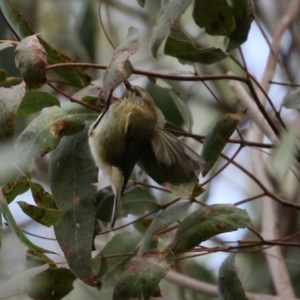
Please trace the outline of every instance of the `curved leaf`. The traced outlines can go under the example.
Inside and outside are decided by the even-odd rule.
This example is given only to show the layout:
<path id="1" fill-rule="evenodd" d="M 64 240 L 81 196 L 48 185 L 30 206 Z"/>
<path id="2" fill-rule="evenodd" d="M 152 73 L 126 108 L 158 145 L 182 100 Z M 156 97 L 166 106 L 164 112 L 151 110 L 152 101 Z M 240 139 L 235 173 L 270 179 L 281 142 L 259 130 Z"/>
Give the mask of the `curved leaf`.
<path id="1" fill-rule="evenodd" d="M 112 59 L 104 74 L 103 81 L 103 90 L 101 96 L 106 102 L 112 90 L 118 86 L 121 82 L 125 80 L 130 76 L 131 72 L 131 67 L 126 66 L 126 63 L 130 55 L 136 53 L 139 49 L 139 42 L 138 40 L 139 36 L 139 32 L 137 28 L 133 27 L 129 27 L 128 31 L 128 35 L 124 42 L 121 43 L 115 50 L 113 54 Z"/>
<path id="2" fill-rule="evenodd" d="M 31 205 L 23 201 L 18 201 L 17 203 L 21 208 L 24 213 L 37 222 L 48 227 L 52 226 L 53 225 L 59 221 L 63 214 L 62 210 L 47 208 L 38 207 L 33 205 Z"/>
<path id="3" fill-rule="evenodd" d="M 180 63 L 185 64 L 188 62 L 195 62 L 205 64 L 210 64 L 215 63 L 224 59 L 227 57 L 227 54 L 218 48 L 197 48 L 193 43 L 191 39 L 183 32 L 181 28 L 177 27 L 171 27 L 171 33 L 167 40 L 165 44 L 164 53 L 169 56 L 176 57 Z"/>
<path id="4" fill-rule="evenodd" d="M 36 89 L 44 85 L 47 81 L 45 68 L 46 68 L 48 64 L 46 59 L 47 55 L 45 49 L 40 43 L 36 35 L 31 35 L 21 40 L 17 46 L 15 50 L 15 62 L 18 69 L 19 69 L 28 89 Z"/>
<path id="5" fill-rule="evenodd" d="M 46 92 L 40 91 L 27 91 L 24 96 L 20 105 L 17 112 L 20 115 L 29 114 L 38 112 L 47 107 L 56 106 L 60 106 L 60 103 L 58 99 L 50 94 Z"/>
<path id="6" fill-rule="evenodd" d="M 98 284 L 93 277 L 91 259 L 91 255 L 94 231 L 95 217 L 95 210 L 94 203 L 96 192 L 96 187 L 93 183 L 97 182 L 97 175 L 98 171 L 91 156 L 88 144 L 87 128 L 82 133 L 68 137 L 64 137 L 57 148 L 53 153 L 50 159 L 50 173 L 51 189 L 58 208 L 65 211 L 59 222 L 54 225 L 55 235 L 60 246 L 72 271 L 76 276 L 87 284 L 93 286 Z"/>
<path id="7" fill-rule="evenodd" d="M 24 83 L 10 88 L 0 88 L 0 140 L 4 138 L 8 138 L 12 136 L 14 131 L 14 127 L 16 114 L 19 106 L 25 93 L 25 87 Z"/>
<path id="8" fill-rule="evenodd" d="M 221 266 L 219 270 L 218 279 L 218 285 L 220 297 L 220 300 L 237 300 L 235 299 L 244 300 L 248 300 L 248 298 L 247 298 L 241 282 L 239 278 L 238 277 L 235 264 L 235 254 L 230 254 L 224 261 Z"/>
<path id="9" fill-rule="evenodd" d="M 26 20 L 11 3 L 9 0 L 3 0 L 0 5 L 2 11 L 10 22 L 20 37 L 25 37 L 36 34 L 29 25 Z M 88 84 L 90 80 L 90 77 L 84 73 L 84 68 L 60 68 L 53 71 L 62 78 L 68 83 L 75 86 L 84 86 Z M 45 49 L 47 53 L 47 60 L 49 64 L 62 63 L 66 63 L 77 62 L 74 60 L 53 48 L 41 38 L 39 36 L 38 38 L 41 44 Z"/>
<path id="10" fill-rule="evenodd" d="M 240 228 L 251 227 L 252 225 L 251 221 L 246 211 L 229 204 L 216 204 L 204 207 L 194 212 L 185 219 L 183 220 L 178 229 L 171 247 L 173 253 L 178 254 L 191 250 L 193 247 L 197 246 L 202 242 L 218 234 L 226 232 L 234 231 Z"/>
<path id="11" fill-rule="evenodd" d="M 84 122 L 86 121 L 95 119 L 98 115 L 98 113 L 79 105 L 70 102 L 62 104 L 61 108 L 57 107 L 51 107 L 44 111 L 29 124 L 19 137 L 16 143 L 16 149 L 17 153 L 20 153 L 21 157 L 29 163 L 34 159 L 43 156 L 57 147 L 60 140 L 64 136 L 76 134 L 84 129 Z"/>
<path id="12" fill-rule="evenodd" d="M 246 111 L 242 111 L 236 114 L 225 114 L 219 119 L 211 130 L 207 135 L 204 141 L 201 155 L 205 161 L 205 164 L 202 171 L 203 176 L 205 176 L 213 166 L 219 157 L 222 151 L 226 145 L 228 140 L 237 127 L 239 122 L 245 114 Z"/>
<path id="13" fill-rule="evenodd" d="M 233 14 L 233 8 L 229 4 L 227 0 L 209 0 L 211 1 L 203 0 L 195 0 L 195 3 L 193 13 L 193 17 L 197 25 L 202 28 L 205 28 L 206 32 L 211 35 L 221 35 L 230 36 L 235 28 L 235 20 Z"/>
<path id="14" fill-rule="evenodd" d="M 153 28 L 150 40 L 150 47 L 152 55 L 155 57 L 160 46 L 170 33 L 170 27 L 177 24 L 179 21 L 181 16 L 192 2 L 192 0 L 175 0 L 171 1 L 167 0 L 163 0 L 161 4 L 160 13 L 159 11 L 159 16 L 154 27 Z"/>
<path id="15" fill-rule="evenodd" d="M 3 195 L 2 188 L 0 190 L 0 209 L 7 222 L 8 223 L 10 228 L 16 235 L 21 242 L 30 249 L 34 251 L 46 253 L 50 253 L 55 254 L 55 252 L 39 247 L 34 244 L 26 237 L 22 231 L 17 225 L 13 216 L 11 213 L 6 200 L 5 196 Z"/>

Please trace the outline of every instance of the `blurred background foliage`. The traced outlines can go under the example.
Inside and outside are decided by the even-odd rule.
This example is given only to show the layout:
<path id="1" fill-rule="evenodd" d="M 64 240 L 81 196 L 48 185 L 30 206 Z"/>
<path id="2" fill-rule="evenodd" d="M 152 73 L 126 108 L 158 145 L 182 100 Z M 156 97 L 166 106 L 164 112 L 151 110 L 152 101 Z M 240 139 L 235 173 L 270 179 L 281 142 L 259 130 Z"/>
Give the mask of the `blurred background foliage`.
<path id="1" fill-rule="evenodd" d="M 108 65 L 111 59 L 113 49 L 100 26 L 99 17 L 99 1 L 89 0 L 54 0 L 50 1 L 34 0 L 27 1 L 13 0 L 12 2 L 25 17 L 34 30 L 41 35 L 43 39 L 63 53 L 79 61 Z M 113 44 L 117 46 L 126 38 L 129 25 L 140 29 L 140 50 L 129 59 L 135 69 L 150 70 L 172 70 L 177 74 L 197 71 L 199 75 L 223 75 L 229 71 L 244 77 L 245 73 L 230 57 L 213 65 L 196 64 L 192 65 L 181 65 L 177 59 L 163 54 L 163 47 L 160 48 L 156 59 L 151 56 L 149 48 L 149 39 L 159 11 L 160 1 L 147 1 L 144 8 L 140 7 L 136 1 L 114 0 L 116 1 L 103 1 L 101 15 L 104 26 Z M 192 133 L 205 136 L 222 113 L 239 111 L 242 107 L 226 80 L 199 82 L 189 82 L 164 80 L 179 92 L 184 102 L 188 104 L 193 117 Z M 250 73 L 260 81 L 267 59 L 269 48 L 263 37 L 263 33 L 269 38 L 291 1 L 269 0 L 255 0 L 256 19 L 263 31 L 258 28 L 257 23 L 252 24 L 248 41 L 241 47 Z M 258 194 L 258 188 L 247 175 L 231 164 L 205 187 L 207 192 L 200 198 L 207 203 L 234 203 Z M 260 252 L 251 252 L 237 256 L 240 277 L 246 291 L 271 294 L 274 290 L 269 270 L 264 255 Z M 276 80 L 281 81 L 299 82 L 300 68 L 300 44 L 298 36 L 300 21 L 299 14 L 280 41 L 280 61 L 284 69 L 277 69 Z M 21 271 L 26 269 L 25 256 L 25 247 L 21 245 L 8 228 L 4 226 L 3 245 L 0 254 L 0 284 L 4 283 Z M 227 253 L 217 253 L 179 262 L 176 266 L 176 271 L 205 282 L 216 284 L 217 272 Z M 185 122 L 167 90 L 154 83 L 152 79 L 139 75 L 133 75 L 134 83 L 147 89 L 170 122 L 186 129 Z M 211 46 L 224 48 L 223 40 L 208 35 L 194 23 L 190 7 L 179 22 L 198 46 Z M 200 300 L 216 299 L 216 296 L 208 296 L 181 286 L 166 279 L 160 283 L 163 299 Z M 296 296 L 300 297 L 299 278 L 300 274 L 298 248 L 283 248 L 283 252 Z M 75 289 L 63 299 L 106 299 L 111 296 L 111 291 L 98 291 L 77 280 L 74 285 Z M 280 206 L 281 236 L 288 236 L 299 228 L 298 211 Z M 53 232 L 24 217 L 15 206 L 16 220 L 21 228 L 41 236 L 53 238 Z M 14 63 L 14 47 L 0 51 L 0 68 L 5 69 L 8 77 L 19 77 L 20 74 Z M 262 207 L 259 199 L 240 206 L 247 209 L 256 230 L 260 232 Z M 48 156 L 37 161 L 33 174 L 38 181 L 49 187 L 48 170 Z M 239 239 L 254 238 L 253 234 L 245 230 L 227 235 L 222 235 L 206 244 L 210 246 L 230 240 L 235 241 Z M 269 94 L 277 110 L 288 88 L 273 85 Z M 235 160 L 245 168 L 251 169 L 248 147 L 244 147 Z M 0 39 L 16 40 L 5 23 L 0 17 Z M 19 134 L 31 120 L 33 116 L 17 118 L 15 137 Z M 55 241 L 42 241 L 38 238 L 31 239 L 56 252 L 60 251 Z M 285 123 L 290 124 L 296 116 L 295 112 L 283 109 L 281 114 Z M 299 189 L 291 182 L 285 182 L 290 189 L 295 202 L 299 203 Z M 102 77 L 103 70 L 91 69 L 87 71 L 93 81 Z M 192 139 L 184 140 L 200 154 L 201 144 Z M 239 147 L 235 144 L 228 144 L 224 151 L 229 157 Z M 246 117 L 240 128 L 242 133 L 247 130 L 250 120 Z M 74 94 L 79 88 L 64 87 L 68 94 Z M 210 175 L 226 161 L 220 158 Z M 27 295 L 17 295 L 9 299 L 28 299 Z M 273 111 L 267 105 L 267 110 L 272 119 L 276 123 Z M 63 257 L 49 256 L 55 261 L 64 261 Z M 106 241 L 101 238 L 99 241 L 100 249 Z M 234 50 L 233 56 L 240 58 L 238 50 Z M 119 96 L 122 89 L 118 89 L 114 95 Z M 20 198 L 25 199 L 31 196 L 26 194 Z M 239 138 L 236 133 L 232 138 Z M 299 238 L 292 241 L 299 242 Z M 55 95 L 64 101 L 61 96 Z M 162 196 L 157 192 L 157 197 Z"/>

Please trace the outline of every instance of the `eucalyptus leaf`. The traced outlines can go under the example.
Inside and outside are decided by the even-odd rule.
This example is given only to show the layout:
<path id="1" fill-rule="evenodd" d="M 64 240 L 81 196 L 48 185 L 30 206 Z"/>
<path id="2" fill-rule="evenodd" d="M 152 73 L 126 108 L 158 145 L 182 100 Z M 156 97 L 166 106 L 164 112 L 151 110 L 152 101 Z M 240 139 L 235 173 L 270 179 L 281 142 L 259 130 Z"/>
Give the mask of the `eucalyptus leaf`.
<path id="1" fill-rule="evenodd" d="M 234 114 L 229 113 L 222 116 L 221 117 L 207 135 L 204 141 L 201 156 L 205 160 L 205 164 L 202 171 L 203 176 L 205 176 L 213 166 L 219 157 L 222 151 L 226 145 L 230 137 L 237 127 L 240 121 L 243 117 L 247 111 L 241 111 L 241 112 Z"/>
<path id="2" fill-rule="evenodd" d="M 98 115 L 96 112 L 77 104 L 67 102 L 61 105 L 61 109 L 57 106 L 51 107 L 44 111 L 30 123 L 20 135 L 16 143 L 16 149 L 18 154 L 28 163 L 32 162 L 32 160 L 43 156 L 56 148 L 59 142 L 63 136 L 73 135 L 83 130 L 85 125 L 84 122 L 95 119 Z"/>
<path id="3" fill-rule="evenodd" d="M 38 206 L 31 205 L 23 201 L 17 201 L 18 204 L 24 213 L 37 222 L 48 227 L 52 226 L 53 225 L 59 221 L 63 214 L 62 210 L 47 208 L 38 207 Z"/>
<path id="4" fill-rule="evenodd" d="M 47 107 L 56 106 L 60 106 L 60 103 L 58 99 L 50 94 L 46 92 L 40 91 L 27 91 L 24 96 L 20 105 L 17 112 L 20 115 L 29 114 L 38 112 Z"/>
<path id="5" fill-rule="evenodd" d="M 13 216 L 10 210 L 5 197 L 1 187 L 0 192 L 0 209 L 8 224 L 10 228 L 16 235 L 20 241 L 21 242 L 30 249 L 34 251 L 36 251 L 44 253 L 50 253 L 55 254 L 55 252 L 39 247 L 34 244 L 26 237 L 22 231 L 17 225 Z"/>
<path id="6" fill-rule="evenodd" d="M 170 34 L 170 27 L 178 24 L 182 14 L 186 11 L 188 7 L 192 2 L 192 0 L 173 0 L 175 1 L 162 0 L 158 18 L 153 28 L 150 40 L 150 49 L 153 56 L 156 57 L 159 48 L 163 42 Z"/>
<path id="7" fill-rule="evenodd" d="M 0 7 L 3 13 L 19 36 L 22 38 L 29 36 L 36 34 L 35 33 L 28 23 L 26 19 L 20 13 L 10 1 L 6 0 L 1 2 Z M 90 79 L 89 75 L 84 74 L 84 69 L 76 67 L 77 68 L 57 68 L 54 72 L 68 83 L 75 86 L 85 86 L 89 83 Z M 60 52 L 55 49 L 46 42 L 40 37 L 38 37 L 41 44 L 47 52 L 47 60 L 48 64 L 65 63 L 70 63 L 77 61 Z"/>
<path id="8" fill-rule="evenodd" d="M 14 132 L 15 119 L 17 112 L 19 106 L 25 93 L 25 84 L 20 84 L 9 88 L 0 88 L 0 139 L 8 138 L 12 136 Z"/>
<path id="9" fill-rule="evenodd" d="M 282 105 L 287 108 L 298 109 L 300 108 L 300 87 L 299 87 L 294 90 L 285 95 L 285 96 L 282 101 Z"/>
<path id="10" fill-rule="evenodd" d="M 133 26 L 128 29 L 128 35 L 124 42 L 121 43 L 115 50 L 113 54 L 112 59 L 110 63 L 105 72 L 103 79 L 103 90 L 100 96 L 106 101 L 109 97 L 110 93 L 123 81 L 129 77 L 131 73 L 131 67 L 128 68 L 128 58 L 139 50 L 139 40 L 138 42 L 139 34 L 139 30 Z M 126 61 L 127 65 L 126 67 Z"/>
<path id="11" fill-rule="evenodd" d="M 170 247 L 173 253 L 180 254 L 188 251 L 197 246 L 202 242 L 205 241 L 214 236 L 221 233 L 234 231 L 240 228 L 252 227 L 251 221 L 246 211 L 229 204 L 213 204 L 215 205 L 205 206 L 194 212 L 182 221 L 177 231 L 172 244 Z"/>
<path id="12" fill-rule="evenodd" d="M 196 47 L 190 38 L 183 32 L 181 28 L 177 27 L 171 27 L 171 32 L 169 36 L 166 41 L 164 51 L 165 54 L 177 58 L 179 62 L 183 64 L 197 62 L 195 63 L 210 64 L 215 63 L 224 59 L 228 56 L 225 52 L 218 48 L 210 47 L 212 48 L 200 48 Z"/>
<path id="13" fill-rule="evenodd" d="M 234 30 L 236 26 L 232 7 L 227 0 L 209 0 L 211 1 L 203 0 L 195 0 L 195 3 L 193 11 L 193 17 L 197 25 L 202 28 L 205 28 L 206 32 L 211 35 L 219 35 L 230 36 Z"/>
<path id="14" fill-rule="evenodd" d="M 113 287 L 118 279 L 123 273 L 125 270 L 125 265 L 133 258 L 132 253 L 136 253 L 143 236 L 138 233 L 134 232 L 123 232 L 117 234 L 107 243 L 103 249 L 93 260 L 94 273 L 98 273 L 100 271 L 103 260 L 106 256 L 111 256 L 106 259 L 106 268 L 105 272 L 102 277 L 103 288 L 107 289 Z"/>
<path id="15" fill-rule="evenodd" d="M 249 300 L 247 298 L 241 282 L 238 277 L 236 268 L 235 263 L 235 254 L 230 254 L 223 262 L 220 268 L 218 276 L 218 285 L 220 300 L 237 300 L 235 299 L 244 300 Z"/>
<path id="16" fill-rule="evenodd" d="M 143 243 L 140 248 L 139 252 L 143 252 L 146 250 L 152 249 L 157 247 L 158 240 L 158 236 L 156 236 L 156 233 L 161 230 L 166 228 L 179 220 L 186 212 L 193 202 L 190 201 L 181 201 L 177 203 L 170 206 L 165 209 L 160 211 L 153 220 L 150 226 L 145 235 Z"/>
<path id="17" fill-rule="evenodd" d="M 96 194 L 96 187 L 93 183 L 97 182 L 97 175 L 98 171 L 91 156 L 88 144 L 87 126 L 85 130 L 79 134 L 63 138 L 59 145 L 53 153 L 50 159 L 50 180 L 52 193 L 58 208 L 65 211 L 59 222 L 54 225 L 55 234 L 58 242 L 65 256 L 71 270 L 76 276 L 87 284 L 92 286 L 99 285 L 95 282 L 92 270 L 91 255 L 94 234 L 95 214 L 95 209 L 94 202 Z"/>
<path id="18" fill-rule="evenodd" d="M 161 280 L 166 274 L 171 266 L 164 263 L 165 262 L 160 263 L 158 262 L 154 263 L 144 260 L 139 259 L 128 263 L 126 270 L 116 284 L 114 290 L 113 296 L 113 300 L 122 300 L 139 299 L 148 300 L 152 297 L 161 297 L 160 289 L 159 289 L 158 285 Z"/>
<path id="19" fill-rule="evenodd" d="M 15 50 L 15 61 L 16 65 L 20 72 L 26 84 L 26 89 L 36 89 L 40 87 L 47 82 L 46 74 L 47 60 L 47 55 L 46 51 L 39 41 L 36 35 L 31 35 L 21 40 L 17 46 Z"/>

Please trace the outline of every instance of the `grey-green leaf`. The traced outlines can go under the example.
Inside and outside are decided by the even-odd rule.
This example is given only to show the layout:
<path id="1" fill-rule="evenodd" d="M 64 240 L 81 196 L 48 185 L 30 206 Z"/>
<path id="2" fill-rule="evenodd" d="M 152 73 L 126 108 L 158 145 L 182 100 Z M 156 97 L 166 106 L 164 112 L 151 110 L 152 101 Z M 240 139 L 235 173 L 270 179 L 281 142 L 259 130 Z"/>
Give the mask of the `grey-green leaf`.
<path id="1" fill-rule="evenodd" d="M 51 107 L 44 111 L 29 124 L 19 137 L 16 143 L 16 151 L 29 163 L 34 159 L 43 156 L 56 148 L 62 137 L 75 134 L 83 130 L 84 128 L 84 122 L 95 119 L 99 114 L 80 105 L 68 102 L 61 105 L 61 109 L 57 106 Z"/>
<path id="2" fill-rule="evenodd" d="M 203 0 L 195 0 L 195 3 L 193 13 L 193 17 L 197 25 L 202 28 L 205 28 L 206 32 L 211 35 L 221 35 L 230 36 L 235 28 L 235 20 L 233 14 L 233 8 L 229 4 L 227 0 L 209 0 L 211 1 Z"/>
<path id="3" fill-rule="evenodd" d="M 39 41 L 36 35 L 31 35 L 21 40 L 17 46 L 15 50 L 15 62 L 18 69 L 19 69 L 28 89 L 36 89 L 40 87 L 47 82 L 46 74 L 47 60 L 47 55 L 46 51 Z"/>
<path id="4" fill-rule="evenodd" d="M 19 106 L 25 93 L 25 84 L 20 84 L 9 88 L 0 88 L 0 139 L 7 138 L 11 137 L 14 131 L 14 127 L 16 114 Z"/>
<path id="5" fill-rule="evenodd" d="M 153 56 L 156 57 L 158 50 L 160 46 L 170 33 L 170 27 L 178 24 L 182 14 L 185 12 L 188 7 L 192 2 L 191 0 L 178 0 L 172 1 L 164 0 L 161 2 L 161 6 L 159 16 L 154 27 L 153 28 L 150 40 L 150 49 Z"/>
<path id="6" fill-rule="evenodd" d="M 60 106 L 60 103 L 58 99 L 50 94 L 46 92 L 40 91 L 27 91 L 25 94 L 19 107 L 17 113 L 21 115 L 34 113 L 38 112 L 47 107 L 56 106 Z"/>
<path id="7" fill-rule="evenodd" d="M 87 128 L 82 133 L 68 137 L 64 137 L 57 148 L 53 153 L 50 160 L 50 173 L 51 189 L 58 208 L 65 211 L 59 222 L 54 225 L 55 235 L 60 246 L 72 271 L 76 276 L 87 284 L 93 286 L 99 284 L 94 281 L 92 270 L 91 257 L 95 219 L 95 209 L 94 204 L 96 192 L 96 187 L 94 184 L 97 180 L 97 169 L 91 156 L 88 144 Z"/>
<path id="8" fill-rule="evenodd" d="M 176 57 L 180 63 L 185 64 L 189 62 L 193 62 L 205 64 L 210 64 L 215 63 L 224 59 L 228 56 L 225 52 L 218 48 L 200 48 L 196 47 L 190 38 L 183 32 L 181 28 L 177 27 L 172 27 L 171 32 L 165 44 L 164 53 L 169 56 Z"/>
<path id="9" fill-rule="evenodd" d="M 103 85 L 103 90 L 101 96 L 106 102 L 112 90 L 118 86 L 121 82 L 125 80 L 130 76 L 131 72 L 131 67 L 125 64 L 128 60 L 129 56 L 135 53 L 139 50 L 139 40 L 138 42 L 139 34 L 139 30 L 133 26 L 128 29 L 128 35 L 124 42 L 121 43 L 116 49 L 113 54 L 112 59 L 104 74 Z"/>
<path id="10" fill-rule="evenodd" d="M 34 244 L 26 237 L 22 231 L 17 225 L 13 216 L 10 210 L 5 197 L 3 193 L 1 187 L 0 192 L 0 209 L 7 222 L 8 223 L 10 228 L 16 235 L 21 242 L 30 249 L 38 252 L 55 254 L 55 252 L 39 247 Z"/>
<path id="11" fill-rule="evenodd" d="M 218 279 L 218 285 L 220 300 L 249 300 L 247 298 L 241 282 L 238 277 L 236 268 L 235 263 L 235 254 L 230 254 L 223 262 L 219 270 Z"/>
<path id="12" fill-rule="evenodd" d="M 153 220 L 144 238 L 144 241 L 140 248 L 140 252 L 150 249 L 157 248 L 158 238 L 156 234 L 158 231 L 166 228 L 172 224 L 180 219 L 186 212 L 193 202 L 189 201 L 181 201 L 177 203 L 170 206 L 165 209 L 160 211 Z"/>
<path id="13" fill-rule="evenodd" d="M 204 141 L 201 156 L 205 160 L 205 164 L 202 170 L 203 177 L 205 176 L 213 166 L 219 157 L 222 151 L 226 145 L 230 137 L 237 127 L 240 121 L 244 115 L 246 111 L 241 111 L 241 112 L 234 114 L 229 113 L 222 116 L 221 117 L 207 135 Z"/>
<path id="14" fill-rule="evenodd" d="M 112 256 L 116 255 L 116 257 L 111 257 L 106 260 L 106 271 L 102 278 L 103 288 L 109 288 L 113 287 L 118 279 L 123 273 L 125 270 L 125 266 L 128 261 L 132 259 L 132 255 L 126 255 L 126 253 L 131 254 L 137 252 L 138 246 L 141 241 L 143 236 L 136 232 L 123 232 L 118 234 L 117 234 L 107 243 L 103 249 L 93 260 L 94 273 L 98 273 L 100 271 L 102 258 L 106 256 Z"/>
<path id="15" fill-rule="evenodd" d="M 234 231 L 240 228 L 251 227 L 252 225 L 251 221 L 246 211 L 229 204 L 215 204 L 209 206 L 203 207 L 189 215 L 186 219 L 183 220 L 178 229 L 171 247 L 172 252 L 176 254 L 180 254 L 190 250 L 204 241 L 218 234 L 226 232 Z"/>
<path id="16" fill-rule="evenodd" d="M 299 109 L 300 107 L 300 87 L 299 87 L 294 90 L 285 95 L 285 96 L 282 101 L 282 105 L 287 108 L 295 109 Z"/>

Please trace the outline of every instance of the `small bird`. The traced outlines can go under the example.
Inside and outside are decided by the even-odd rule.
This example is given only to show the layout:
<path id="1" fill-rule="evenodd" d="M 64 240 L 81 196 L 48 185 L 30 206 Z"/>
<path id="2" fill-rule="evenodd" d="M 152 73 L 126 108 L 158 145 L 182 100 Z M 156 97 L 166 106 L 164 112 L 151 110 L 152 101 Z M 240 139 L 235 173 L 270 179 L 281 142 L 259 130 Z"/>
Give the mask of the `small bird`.
<path id="1" fill-rule="evenodd" d="M 201 157 L 186 145 L 175 137 L 161 128 L 165 122 L 162 112 L 156 106 L 152 98 L 147 91 L 138 86 L 132 86 L 128 81 L 124 81 L 126 89 L 122 97 L 111 105 L 105 113 L 100 115 L 95 122 L 91 124 L 89 131 L 89 144 L 92 155 L 97 165 L 109 179 L 115 196 L 110 227 L 112 229 L 116 221 L 122 195 L 135 165 L 144 152 L 151 148 L 155 155 L 159 165 L 170 166 L 177 165 L 186 169 L 188 165 L 194 170 L 199 169 L 203 161 Z"/>

